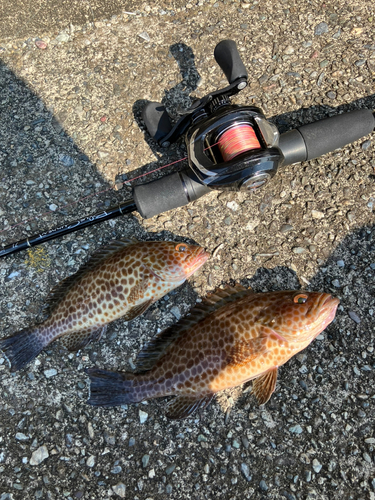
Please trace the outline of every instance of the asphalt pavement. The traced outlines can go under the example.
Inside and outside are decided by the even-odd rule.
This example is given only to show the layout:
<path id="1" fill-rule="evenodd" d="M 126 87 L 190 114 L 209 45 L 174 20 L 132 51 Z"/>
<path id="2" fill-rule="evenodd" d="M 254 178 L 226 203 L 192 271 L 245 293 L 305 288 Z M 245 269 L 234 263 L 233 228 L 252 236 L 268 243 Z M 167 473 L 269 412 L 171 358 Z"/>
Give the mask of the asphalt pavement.
<path id="1" fill-rule="evenodd" d="M 144 220 L 137 213 L 103 223 L 0 260 L 0 305 L 1 337 L 41 321 L 48 292 L 59 282 L 74 273 L 94 252 L 116 237 L 197 242 L 212 253 L 211 259 L 187 283 L 152 306 L 145 314 L 129 323 L 119 320 L 110 325 L 103 339 L 72 355 L 55 342 L 19 373 L 11 374 L 6 358 L 0 354 L 0 500 L 59 499 L 226 499 L 375 500 L 375 371 L 374 348 L 375 274 L 375 175 L 374 134 L 314 160 L 283 167 L 268 184 L 255 193 L 215 191 L 184 207 Z M 228 84 L 213 57 L 214 46 L 222 39 L 234 39 L 249 74 L 249 85 L 232 100 L 235 104 L 259 106 L 281 132 L 352 109 L 375 109 L 375 18 L 373 2 L 313 2 L 204 1 L 154 3 L 87 0 L 78 2 L 2 2 L 0 8 L 0 240 L 1 246 L 97 212 L 131 198 L 131 185 L 186 167 L 186 148 L 182 140 L 161 149 L 146 132 L 140 113 L 147 101 L 163 102 L 173 120 L 197 98 Z M 152 335 L 173 324 L 214 288 L 238 282 L 260 292 L 290 289 L 321 290 L 340 298 L 336 320 L 308 348 L 281 367 L 275 392 L 266 406 L 260 408 L 245 386 L 222 394 L 200 414 L 178 422 L 165 418 L 166 399 L 113 408 L 93 408 L 86 404 L 89 394 L 86 367 L 132 370 L 137 352 Z M 160 172 L 155 169 L 173 163 Z"/>

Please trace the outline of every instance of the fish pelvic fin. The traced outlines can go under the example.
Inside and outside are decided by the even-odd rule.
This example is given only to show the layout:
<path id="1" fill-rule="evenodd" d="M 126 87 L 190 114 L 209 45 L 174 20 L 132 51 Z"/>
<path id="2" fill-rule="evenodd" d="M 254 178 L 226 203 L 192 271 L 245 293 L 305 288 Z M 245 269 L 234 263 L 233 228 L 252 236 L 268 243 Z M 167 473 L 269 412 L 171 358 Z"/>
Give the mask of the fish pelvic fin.
<path id="1" fill-rule="evenodd" d="M 107 329 L 107 325 L 103 326 L 105 327 L 97 328 L 96 326 L 89 328 L 84 329 L 77 332 L 72 332 L 61 337 L 61 345 L 70 351 L 77 351 L 83 348 L 91 342 L 95 341 L 99 341 Z"/>
<path id="2" fill-rule="evenodd" d="M 152 305 L 154 301 L 153 299 L 149 299 L 140 304 L 129 309 L 122 318 L 126 321 L 130 321 L 134 319 L 142 314 Z"/>
<path id="3" fill-rule="evenodd" d="M 202 397 L 201 395 L 195 396 L 188 396 L 182 395 L 175 398 L 168 404 L 167 410 L 166 417 L 170 419 L 179 419 L 186 418 L 191 415 L 198 410 L 202 410 L 208 406 L 215 395 L 212 393 Z"/>
<path id="4" fill-rule="evenodd" d="M 251 394 L 252 393 L 256 398 L 259 405 L 263 405 L 267 403 L 275 389 L 277 380 L 278 368 L 275 367 L 254 380 Z"/>
<path id="5" fill-rule="evenodd" d="M 11 372 L 15 372 L 22 369 L 35 358 L 36 358 L 46 345 L 38 335 L 38 328 L 27 328 L 0 340 L 0 349 L 4 354 L 11 366 Z"/>
<path id="6" fill-rule="evenodd" d="M 93 406 L 114 406 L 138 402 L 145 398 L 135 383 L 137 376 L 131 373 L 108 371 L 94 368 L 90 368 L 86 370 L 86 372 L 90 378 L 90 391 L 88 403 Z"/>

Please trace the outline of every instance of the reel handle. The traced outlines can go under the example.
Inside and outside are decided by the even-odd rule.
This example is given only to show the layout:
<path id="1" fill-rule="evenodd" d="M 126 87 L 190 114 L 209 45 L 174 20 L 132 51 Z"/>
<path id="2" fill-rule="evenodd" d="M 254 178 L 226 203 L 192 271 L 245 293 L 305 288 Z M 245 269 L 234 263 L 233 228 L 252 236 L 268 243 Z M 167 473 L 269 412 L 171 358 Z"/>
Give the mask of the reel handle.
<path id="1" fill-rule="evenodd" d="M 223 40 L 217 44 L 214 50 L 214 56 L 216 61 L 224 73 L 230 84 L 240 78 L 248 78 L 248 74 L 246 69 L 242 61 L 235 42 L 232 40 Z"/>
<path id="2" fill-rule="evenodd" d="M 279 142 L 279 147 L 285 158 L 283 164 L 285 166 L 294 163 L 310 160 L 343 147 L 373 132 L 375 128 L 375 117 L 372 109 L 360 109 L 350 112 L 337 115 L 302 126 L 280 135 Z"/>

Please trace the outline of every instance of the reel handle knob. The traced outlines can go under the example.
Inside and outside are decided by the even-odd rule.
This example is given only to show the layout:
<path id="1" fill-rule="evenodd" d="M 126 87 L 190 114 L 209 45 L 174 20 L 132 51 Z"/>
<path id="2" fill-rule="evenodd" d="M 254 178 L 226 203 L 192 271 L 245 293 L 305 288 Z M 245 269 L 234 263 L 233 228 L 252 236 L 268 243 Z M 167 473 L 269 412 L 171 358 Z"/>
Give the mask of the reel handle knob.
<path id="1" fill-rule="evenodd" d="M 235 42 L 232 40 L 223 40 L 216 45 L 214 52 L 214 56 L 216 61 L 224 73 L 230 84 L 231 84 L 240 78 L 248 78 L 248 74 L 246 69 L 242 61 Z"/>

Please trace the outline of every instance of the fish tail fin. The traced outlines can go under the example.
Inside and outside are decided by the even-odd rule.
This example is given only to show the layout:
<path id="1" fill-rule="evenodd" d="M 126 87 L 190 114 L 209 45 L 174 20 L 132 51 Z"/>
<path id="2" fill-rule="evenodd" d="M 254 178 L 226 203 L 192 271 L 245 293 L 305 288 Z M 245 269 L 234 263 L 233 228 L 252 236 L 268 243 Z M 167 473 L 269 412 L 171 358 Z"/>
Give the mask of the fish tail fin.
<path id="1" fill-rule="evenodd" d="M 108 371 L 94 368 L 86 369 L 86 371 L 90 378 L 90 390 L 88 403 L 94 406 L 113 406 L 139 402 L 143 400 L 145 396 L 139 384 L 134 382 L 138 379 L 138 376 L 132 373 Z"/>
<path id="2" fill-rule="evenodd" d="M 38 334 L 40 329 L 34 328 L 30 329 L 26 328 L 0 340 L 0 349 L 11 364 L 11 373 L 22 369 L 36 357 L 43 349 L 45 345 Z"/>

